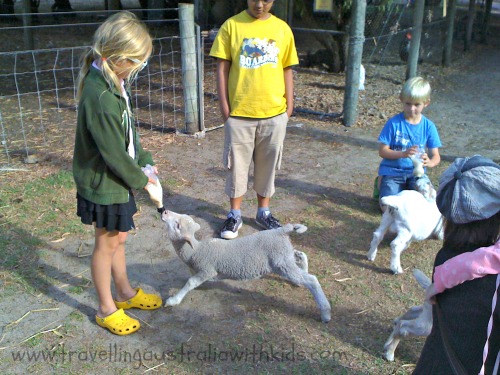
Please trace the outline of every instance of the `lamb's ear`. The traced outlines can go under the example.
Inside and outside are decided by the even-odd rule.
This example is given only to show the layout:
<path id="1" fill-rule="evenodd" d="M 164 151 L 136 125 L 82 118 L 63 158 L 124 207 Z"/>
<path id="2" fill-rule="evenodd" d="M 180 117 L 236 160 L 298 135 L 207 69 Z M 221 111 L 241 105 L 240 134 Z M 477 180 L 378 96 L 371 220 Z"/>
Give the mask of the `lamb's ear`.
<path id="1" fill-rule="evenodd" d="M 190 218 L 190 217 L 186 217 L 181 219 L 182 234 L 184 239 L 191 244 L 193 243 L 193 240 L 195 240 L 194 233 L 200 229 L 200 225 Z"/>
<path id="2" fill-rule="evenodd" d="M 201 228 L 199 224 L 191 220 L 189 222 L 185 223 L 187 229 L 184 237 L 186 241 L 187 241 L 192 244 L 194 239 L 195 239 L 195 235 L 194 234 Z"/>
<path id="3" fill-rule="evenodd" d="M 196 233 L 199 229 L 200 231 L 201 226 L 196 222 L 193 221 L 192 227 L 193 229 L 193 233 Z"/>
<path id="4" fill-rule="evenodd" d="M 185 233 L 183 239 L 187 242 L 192 246 L 194 237 L 195 236 L 191 233 Z"/>

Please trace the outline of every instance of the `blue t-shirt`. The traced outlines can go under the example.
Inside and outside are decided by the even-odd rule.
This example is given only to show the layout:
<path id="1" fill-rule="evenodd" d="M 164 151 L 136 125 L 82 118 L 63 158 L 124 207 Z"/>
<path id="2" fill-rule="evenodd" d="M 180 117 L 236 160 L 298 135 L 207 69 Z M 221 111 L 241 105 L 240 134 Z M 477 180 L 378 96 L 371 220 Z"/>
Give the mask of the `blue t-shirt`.
<path id="1" fill-rule="evenodd" d="M 389 146 L 390 149 L 396 151 L 405 151 L 412 146 L 417 145 L 424 149 L 438 148 L 442 146 L 435 124 L 423 115 L 419 124 L 411 124 L 406 121 L 403 113 L 399 113 L 387 121 L 378 138 L 378 142 Z M 413 164 L 410 158 L 400 158 L 395 160 L 383 159 L 380 165 L 378 175 L 394 176 L 413 174 Z"/>

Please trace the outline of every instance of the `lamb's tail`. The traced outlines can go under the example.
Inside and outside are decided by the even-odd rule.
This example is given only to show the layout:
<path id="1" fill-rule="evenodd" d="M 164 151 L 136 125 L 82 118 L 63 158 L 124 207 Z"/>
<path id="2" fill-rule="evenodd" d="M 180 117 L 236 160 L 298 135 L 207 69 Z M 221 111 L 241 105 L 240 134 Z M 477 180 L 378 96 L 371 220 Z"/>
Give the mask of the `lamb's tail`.
<path id="1" fill-rule="evenodd" d="M 303 233 L 307 231 L 307 226 L 300 224 L 293 224 L 293 228 L 295 232 L 299 233 Z"/>
<path id="2" fill-rule="evenodd" d="M 304 233 L 306 230 L 307 232 L 307 227 L 305 225 L 299 224 L 286 224 L 280 229 L 285 233 L 297 232 L 298 233 Z"/>
<path id="3" fill-rule="evenodd" d="M 401 197 L 397 195 L 389 195 L 391 196 L 386 196 L 382 198 L 381 199 L 381 204 L 392 208 L 396 208 L 399 206 L 401 199 Z"/>
<path id="4" fill-rule="evenodd" d="M 422 272 L 422 271 L 418 269 L 414 269 L 413 272 L 413 274 L 415 278 L 419 284 L 423 289 L 427 289 L 427 288 L 431 283 L 431 281 L 429 277 Z"/>

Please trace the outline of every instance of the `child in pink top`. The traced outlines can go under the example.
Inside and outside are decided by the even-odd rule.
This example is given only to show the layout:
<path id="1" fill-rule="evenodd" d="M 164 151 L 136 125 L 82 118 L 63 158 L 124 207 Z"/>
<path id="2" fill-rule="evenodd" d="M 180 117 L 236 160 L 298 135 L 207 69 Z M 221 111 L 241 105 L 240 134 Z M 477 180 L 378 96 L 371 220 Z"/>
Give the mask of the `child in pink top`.
<path id="1" fill-rule="evenodd" d="M 439 266 L 435 267 L 434 274 L 434 282 L 428 288 L 426 292 L 426 298 L 429 299 L 435 295 L 464 282 L 490 274 L 500 274 L 500 239 L 494 245 L 477 249 L 475 251 L 463 253 L 450 259 Z"/>

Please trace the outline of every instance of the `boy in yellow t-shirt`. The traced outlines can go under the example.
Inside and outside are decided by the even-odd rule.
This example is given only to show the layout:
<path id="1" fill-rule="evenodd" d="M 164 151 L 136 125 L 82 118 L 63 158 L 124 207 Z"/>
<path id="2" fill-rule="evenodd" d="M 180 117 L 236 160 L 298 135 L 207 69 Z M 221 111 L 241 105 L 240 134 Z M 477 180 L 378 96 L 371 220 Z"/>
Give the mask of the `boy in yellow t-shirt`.
<path id="1" fill-rule="evenodd" d="M 248 9 L 226 20 L 219 31 L 209 55 L 217 58 L 217 86 L 221 113 L 225 121 L 224 163 L 229 172 L 225 190 L 230 199 L 231 209 L 220 233 L 221 237 L 227 239 L 236 238 L 242 225 L 241 212 L 241 204 L 247 189 L 249 168 L 252 161 L 254 162 L 254 182 L 253 187 L 257 194 L 258 204 L 256 223 L 265 229 L 281 228 L 280 222 L 271 214 L 269 207 L 270 199 L 274 193 L 275 169 L 279 170 L 287 122 L 293 111 L 293 74 L 291 66 L 299 64 L 293 35 L 289 26 L 284 22 L 270 13 L 274 0 L 247 0 Z"/>

